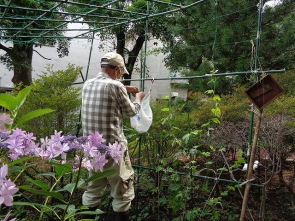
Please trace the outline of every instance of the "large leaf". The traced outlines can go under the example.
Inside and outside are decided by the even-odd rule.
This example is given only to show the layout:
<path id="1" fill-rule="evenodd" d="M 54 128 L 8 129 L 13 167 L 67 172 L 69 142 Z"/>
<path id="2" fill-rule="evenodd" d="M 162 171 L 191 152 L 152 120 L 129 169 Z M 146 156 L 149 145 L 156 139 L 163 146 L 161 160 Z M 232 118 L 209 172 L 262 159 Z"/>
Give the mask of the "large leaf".
<path id="1" fill-rule="evenodd" d="M 50 176 L 54 178 L 55 180 L 56 178 L 56 173 L 52 172 L 45 172 L 47 173 L 42 173 L 39 175 L 44 176 Z"/>
<path id="2" fill-rule="evenodd" d="M 77 209 L 76 210 L 75 205 L 72 204 L 67 207 L 67 205 L 62 205 L 63 204 L 59 205 L 55 205 L 54 208 L 59 208 L 63 210 L 67 209 L 67 212 L 65 217 L 64 220 L 68 220 L 69 218 L 74 217 L 77 211 L 79 211 L 79 209 Z"/>
<path id="3" fill-rule="evenodd" d="M 72 170 L 73 165 L 69 163 L 67 163 L 63 164 L 58 162 L 51 161 L 47 164 L 54 165 L 55 165 L 55 170 L 56 174 L 60 177 L 66 174 L 67 173 L 71 172 Z"/>
<path id="4" fill-rule="evenodd" d="M 75 184 L 74 183 L 70 183 L 68 184 L 63 188 L 56 191 L 60 192 L 63 191 L 67 191 L 71 194 L 73 194 L 73 193 L 75 189 Z"/>
<path id="5" fill-rule="evenodd" d="M 54 205 L 53 208 L 59 208 L 63 210 L 67 209 L 69 211 L 75 210 L 75 205 L 71 204 L 68 206 L 65 204 L 60 204 L 58 205 Z"/>
<path id="6" fill-rule="evenodd" d="M 27 190 L 33 188 L 29 185 L 20 185 L 22 186 L 17 186 L 18 188 L 23 190 Z"/>
<path id="7" fill-rule="evenodd" d="M 85 214 L 90 215 L 97 215 L 105 213 L 101 210 L 99 209 L 94 210 L 96 211 L 88 211 L 78 212 L 74 215 L 87 215 Z"/>
<path id="8" fill-rule="evenodd" d="M 15 125 L 15 127 L 19 127 L 18 126 L 27 122 L 28 122 L 28 121 L 43 115 L 46 114 L 50 113 L 55 111 L 55 110 L 48 108 L 44 108 L 46 109 L 38 109 L 30 112 L 18 119 L 18 120 Z"/>
<path id="9" fill-rule="evenodd" d="M 77 209 L 72 209 L 74 210 L 69 210 L 66 215 L 65 218 L 65 220 L 70 219 L 68 218 L 74 217 L 77 211 L 80 211 Z"/>
<path id="10" fill-rule="evenodd" d="M 33 167 L 37 164 L 27 164 L 25 165 L 21 165 L 17 166 L 9 167 L 9 173 L 20 173 L 18 172 L 23 171 L 27 169 L 28 168 Z"/>
<path id="11" fill-rule="evenodd" d="M 2 106 L 3 107 L 11 112 L 16 109 L 16 108 L 18 105 L 17 101 L 15 97 L 9 94 L 6 94 L 0 93 L 0 106 Z"/>
<path id="12" fill-rule="evenodd" d="M 77 187 L 80 187 L 84 185 L 85 184 L 85 180 L 81 179 L 78 181 L 78 183 Z"/>
<path id="13" fill-rule="evenodd" d="M 13 161 L 8 163 L 8 167 L 10 167 L 17 164 L 22 163 L 22 162 L 30 159 L 34 157 L 35 156 L 24 156 L 26 157 L 22 157 Z"/>
<path id="14" fill-rule="evenodd" d="M 18 107 L 16 108 L 20 108 L 23 104 L 25 101 L 27 96 L 30 92 L 32 90 L 32 86 L 27 86 L 24 88 L 17 94 L 16 98 L 17 104 L 18 102 Z"/>
<path id="15" fill-rule="evenodd" d="M 85 183 L 88 183 L 94 180 L 99 179 L 110 176 L 111 175 L 117 172 L 115 171 L 117 170 L 105 170 L 107 171 L 99 172 L 95 173 L 95 174 L 86 180 Z"/>
<path id="16" fill-rule="evenodd" d="M 32 88 L 32 86 L 27 86 L 19 92 L 17 96 L 15 97 L 9 94 L 0 94 L 0 106 L 2 106 L 11 112 L 14 112 L 18 110 L 22 105 L 26 99 L 26 97 L 30 92 Z"/>
<path id="17" fill-rule="evenodd" d="M 26 177 L 27 180 L 36 186 L 40 187 L 41 189 L 46 191 L 49 190 L 50 186 L 49 188 L 49 185 L 39 180 L 33 180 L 32 178 Z"/>
<path id="18" fill-rule="evenodd" d="M 41 190 L 31 189 L 26 189 L 27 191 L 38 195 L 49 196 L 53 197 L 60 200 L 63 200 L 64 198 L 62 194 L 57 192 L 53 192 Z"/>
<path id="19" fill-rule="evenodd" d="M 13 202 L 13 206 L 28 206 L 42 208 L 48 211 L 50 211 L 55 212 L 54 208 L 52 208 L 48 206 L 36 203 L 28 202 L 15 202 L 17 201 Z"/>
<path id="20" fill-rule="evenodd" d="M 73 165 L 68 163 L 66 164 L 62 164 L 58 166 L 55 168 L 55 173 L 56 171 L 57 175 L 61 177 L 62 176 L 72 171 L 72 167 Z"/>

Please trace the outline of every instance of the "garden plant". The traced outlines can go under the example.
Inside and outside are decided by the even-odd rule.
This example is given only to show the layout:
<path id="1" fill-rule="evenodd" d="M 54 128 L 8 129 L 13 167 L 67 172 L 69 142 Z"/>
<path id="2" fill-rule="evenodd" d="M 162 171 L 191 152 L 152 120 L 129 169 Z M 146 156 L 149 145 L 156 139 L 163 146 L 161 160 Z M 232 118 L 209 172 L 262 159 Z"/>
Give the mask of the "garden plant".
<path id="1" fill-rule="evenodd" d="M 52 111 L 47 109 L 37 111 L 33 111 L 20 118 L 20 123 L 14 123 L 14 120 L 20 107 L 24 102 L 30 90 L 29 86 L 20 91 L 16 98 L 8 94 L 2 94 L 0 97 L 1 105 L 7 109 L 11 114 L 1 113 L 1 144 L 2 150 L 8 157 L 8 163 L 4 163 L 1 168 L 0 201 L 1 210 L 7 211 L 7 215 L 5 219 L 8 219 L 9 213 L 7 207 L 13 206 L 18 207 L 30 206 L 34 209 L 34 213 L 25 213 L 25 210 L 18 210 L 12 214 L 16 216 L 25 217 L 25 220 L 77 220 L 76 216 L 87 214 L 98 214 L 103 213 L 99 210 L 86 212 L 88 208 L 83 206 L 76 208 L 74 194 L 78 188 L 82 187 L 92 180 L 108 176 L 116 171 L 103 171 L 103 166 L 107 161 L 106 156 L 113 158 L 116 164 L 122 155 L 120 145 L 116 142 L 108 145 L 103 144 L 104 140 L 102 135 L 98 133 L 93 134 L 87 137 L 63 136 L 62 131 L 56 132 L 49 137 L 41 138 L 38 143 L 33 133 L 24 131 L 16 126 L 29 120 Z M 32 177 L 28 172 L 29 168 L 37 168 L 35 167 L 53 168 L 53 171 L 45 171 Z M 83 169 L 90 170 L 101 171 L 90 178 L 83 179 L 81 175 Z M 61 181 L 70 174 L 71 180 L 65 185 L 61 185 Z M 18 200 L 13 202 L 13 197 L 14 193 Z M 9 99 L 15 102 L 5 103 Z M 6 178 L 13 175 L 13 180 Z"/>

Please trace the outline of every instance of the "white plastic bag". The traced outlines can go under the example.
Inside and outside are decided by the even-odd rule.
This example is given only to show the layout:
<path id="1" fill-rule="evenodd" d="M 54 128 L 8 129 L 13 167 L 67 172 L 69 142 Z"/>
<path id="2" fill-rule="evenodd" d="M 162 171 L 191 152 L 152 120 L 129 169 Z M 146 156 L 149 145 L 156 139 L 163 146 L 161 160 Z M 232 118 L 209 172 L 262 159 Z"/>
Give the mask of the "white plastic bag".
<path id="1" fill-rule="evenodd" d="M 140 104 L 141 106 L 140 110 L 135 116 L 130 118 L 131 126 L 133 128 L 138 132 L 141 133 L 147 132 L 150 127 L 152 123 L 153 114 L 151 109 L 150 106 L 150 91 L 149 93 L 145 95 L 145 97 L 141 100 Z"/>

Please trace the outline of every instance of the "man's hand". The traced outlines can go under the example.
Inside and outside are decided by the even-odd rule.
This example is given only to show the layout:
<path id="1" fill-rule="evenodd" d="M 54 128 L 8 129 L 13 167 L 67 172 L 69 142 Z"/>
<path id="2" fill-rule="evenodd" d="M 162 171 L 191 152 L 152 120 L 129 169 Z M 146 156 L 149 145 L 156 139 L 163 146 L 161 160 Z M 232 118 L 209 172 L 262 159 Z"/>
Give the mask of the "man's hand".
<path id="1" fill-rule="evenodd" d="M 125 87 L 127 91 L 128 92 L 133 94 L 134 95 L 139 92 L 139 89 L 135 86 L 125 86 Z"/>
<path id="2" fill-rule="evenodd" d="M 135 100 L 136 102 L 140 102 L 144 97 L 145 96 L 144 92 L 138 92 L 140 93 L 136 93 L 135 96 Z"/>

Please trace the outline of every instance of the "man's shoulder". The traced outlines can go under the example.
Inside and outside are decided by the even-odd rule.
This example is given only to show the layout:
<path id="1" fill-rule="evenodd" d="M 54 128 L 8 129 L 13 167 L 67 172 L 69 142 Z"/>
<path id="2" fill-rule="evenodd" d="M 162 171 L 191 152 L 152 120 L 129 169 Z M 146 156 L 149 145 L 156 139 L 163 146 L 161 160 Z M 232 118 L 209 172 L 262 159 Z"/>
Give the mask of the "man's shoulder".
<path id="1" fill-rule="evenodd" d="M 90 79 L 86 80 L 84 83 L 84 88 L 87 85 L 99 84 L 104 85 L 108 85 L 110 87 L 114 88 L 118 88 L 122 89 L 125 88 L 124 84 L 121 82 L 117 80 L 114 80 L 110 78 L 106 78 L 97 76 L 97 77 Z"/>
<path id="2" fill-rule="evenodd" d="M 119 87 L 124 87 L 123 83 L 117 80 L 112 80 L 112 82 L 111 83 L 116 86 Z"/>

